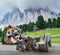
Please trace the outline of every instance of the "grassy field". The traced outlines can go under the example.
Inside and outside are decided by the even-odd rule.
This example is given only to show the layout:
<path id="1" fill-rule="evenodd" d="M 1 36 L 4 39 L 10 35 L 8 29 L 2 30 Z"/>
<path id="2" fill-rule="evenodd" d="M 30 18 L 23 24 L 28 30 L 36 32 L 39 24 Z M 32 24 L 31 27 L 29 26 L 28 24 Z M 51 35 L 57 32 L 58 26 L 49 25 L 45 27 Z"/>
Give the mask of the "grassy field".
<path id="1" fill-rule="evenodd" d="M 51 34 L 51 39 L 52 43 L 60 44 L 60 29 L 58 29 L 54 28 L 56 29 L 51 29 L 41 30 L 33 32 L 29 32 L 29 34 L 27 35 L 32 36 L 42 36 L 44 34 Z"/>

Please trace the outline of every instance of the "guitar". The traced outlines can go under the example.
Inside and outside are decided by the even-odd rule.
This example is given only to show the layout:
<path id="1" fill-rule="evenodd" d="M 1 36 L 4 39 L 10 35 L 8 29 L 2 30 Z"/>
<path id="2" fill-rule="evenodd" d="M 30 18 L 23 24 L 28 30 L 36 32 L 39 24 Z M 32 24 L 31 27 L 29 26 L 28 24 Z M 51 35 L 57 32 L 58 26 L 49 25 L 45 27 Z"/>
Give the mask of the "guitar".
<path id="1" fill-rule="evenodd" d="M 18 38 L 20 37 L 18 36 L 14 37 L 16 38 L 12 37 L 10 39 L 11 43 L 16 43 Z"/>

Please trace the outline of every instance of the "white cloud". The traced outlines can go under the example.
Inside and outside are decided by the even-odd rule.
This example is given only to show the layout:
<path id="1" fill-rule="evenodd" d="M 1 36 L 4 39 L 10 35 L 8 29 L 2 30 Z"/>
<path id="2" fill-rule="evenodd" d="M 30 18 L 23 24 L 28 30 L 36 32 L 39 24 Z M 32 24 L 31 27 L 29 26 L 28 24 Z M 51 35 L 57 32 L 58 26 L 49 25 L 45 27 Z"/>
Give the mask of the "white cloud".
<path id="1" fill-rule="evenodd" d="M 2 16 L 7 12 L 13 10 L 14 7 L 18 7 L 19 9 L 24 10 L 25 8 L 34 7 L 34 8 L 39 7 L 46 7 L 46 6 L 50 8 L 50 10 L 52 10 L 58 12 L 60 11 L 60 0 L 0 0 L 0 18 Z"/>
<path id="2" fill-rule="evenodd" d="M 60 5 L 60 0 L 0 0 L 0 7 L 4 9 L 4 8 L 7 9 L 11 9 L 13 7 L 20 7 L 18 8 L 22 9 L 30 7 L 46 7 L 47 6 L 52 8 L 53 7 L 59 7 Z"/>

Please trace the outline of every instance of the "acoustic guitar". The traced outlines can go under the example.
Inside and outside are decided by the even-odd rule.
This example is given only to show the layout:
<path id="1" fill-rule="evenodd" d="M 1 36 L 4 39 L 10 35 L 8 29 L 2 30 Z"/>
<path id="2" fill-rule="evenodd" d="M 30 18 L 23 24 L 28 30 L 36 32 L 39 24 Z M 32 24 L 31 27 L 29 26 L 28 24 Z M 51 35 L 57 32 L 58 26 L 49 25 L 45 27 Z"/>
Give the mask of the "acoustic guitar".
<path id="1" fill-rule="evenodd" d="M 20 37 L 18 36 L 14 37 L 16 38 L 12 37 L 10 39 L 11 43 L 16 43 L 18 38 Z"/>

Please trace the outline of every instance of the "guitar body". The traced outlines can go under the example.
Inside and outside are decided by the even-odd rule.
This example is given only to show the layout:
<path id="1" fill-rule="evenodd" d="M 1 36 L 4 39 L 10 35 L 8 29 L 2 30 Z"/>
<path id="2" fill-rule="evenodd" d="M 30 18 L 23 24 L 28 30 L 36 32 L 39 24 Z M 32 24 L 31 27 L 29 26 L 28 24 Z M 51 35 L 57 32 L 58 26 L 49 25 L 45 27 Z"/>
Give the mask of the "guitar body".
<path id="1" fill-rule="evenodd" d="M 12 36 L 10 39 L 11 43 L 15 44 L 17 41 L 17 39 L 14 39 Z"/>

